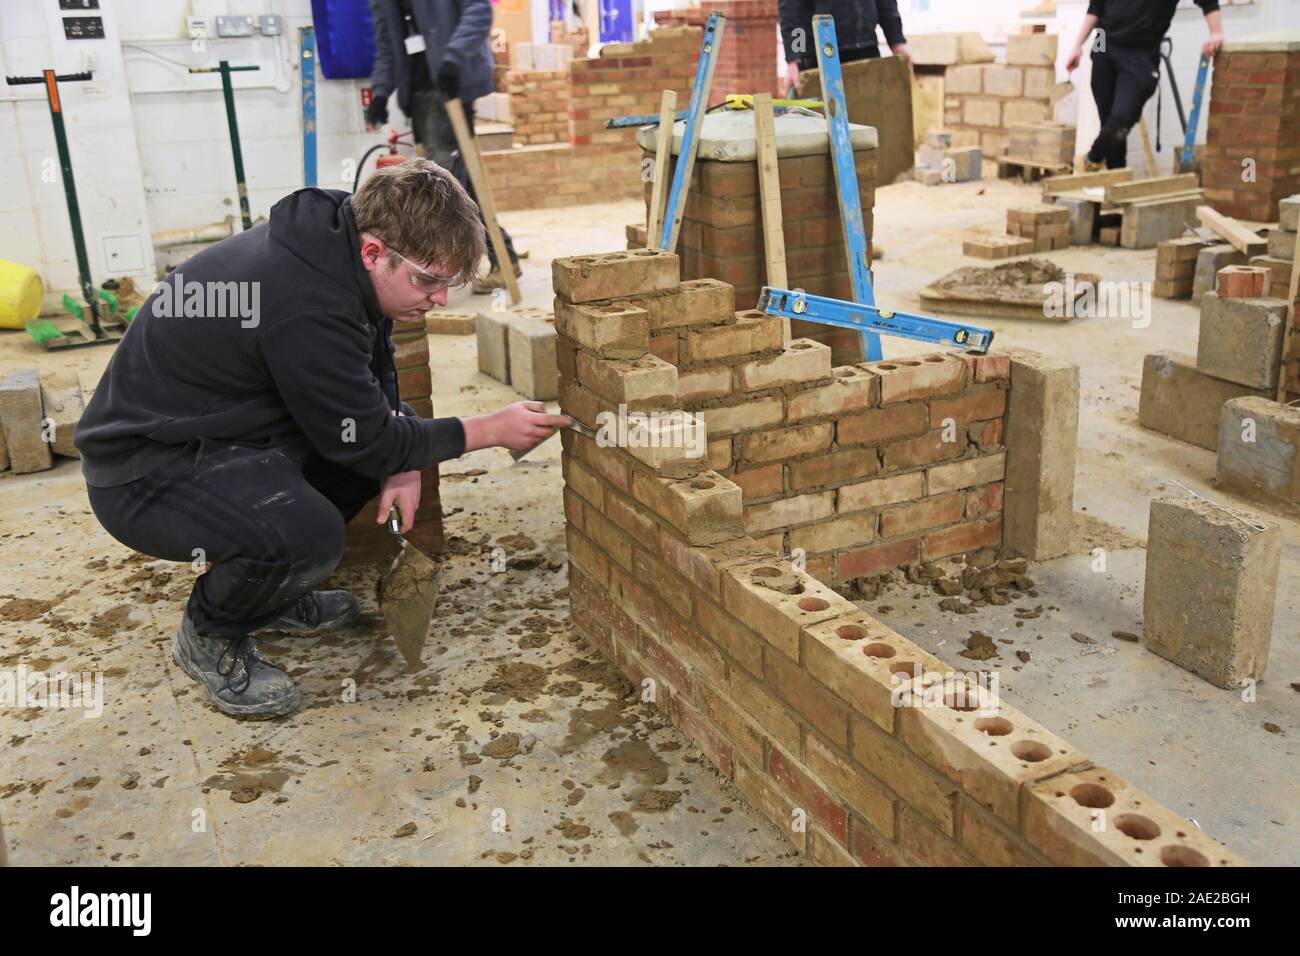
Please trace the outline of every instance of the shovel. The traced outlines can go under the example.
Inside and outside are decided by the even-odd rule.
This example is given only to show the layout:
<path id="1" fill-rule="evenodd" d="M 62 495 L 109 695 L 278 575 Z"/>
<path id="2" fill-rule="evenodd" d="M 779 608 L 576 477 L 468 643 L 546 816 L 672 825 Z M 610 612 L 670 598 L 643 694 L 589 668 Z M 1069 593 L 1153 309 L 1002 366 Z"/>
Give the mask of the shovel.
<path id="1" fill-rule="evenodd" d="M 390 509 L 387 524 L 389 530 L 400 546 L 400 550 L 391 567 L 380 579 L 377 586 L 377 598 L 387 625 L 409 667 L 416 668 L 421 664 L 421 655 L 437 600 L 439 565 L 408 543 L 400 532 L 401 520 L 396 506 Z"/>

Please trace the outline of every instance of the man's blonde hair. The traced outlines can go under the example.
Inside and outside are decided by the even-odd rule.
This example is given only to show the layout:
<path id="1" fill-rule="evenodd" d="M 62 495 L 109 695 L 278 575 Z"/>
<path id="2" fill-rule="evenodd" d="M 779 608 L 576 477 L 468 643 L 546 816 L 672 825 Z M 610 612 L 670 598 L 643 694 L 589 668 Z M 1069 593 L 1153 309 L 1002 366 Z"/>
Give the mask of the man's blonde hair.
<path id="1" fill-rule="evenodd" d="M 451 173 L 428 159 L 413 157 L 401 163 L 378 169 L 366 179 L 351 198 L 358 233 L 371 233 L 397 252 L 420 265 L 436 263 L 438 268 L 453 278 L 452 285 L 463 285 L 473 278 L 486 251 L 485 232 L 477 205 Z"/>

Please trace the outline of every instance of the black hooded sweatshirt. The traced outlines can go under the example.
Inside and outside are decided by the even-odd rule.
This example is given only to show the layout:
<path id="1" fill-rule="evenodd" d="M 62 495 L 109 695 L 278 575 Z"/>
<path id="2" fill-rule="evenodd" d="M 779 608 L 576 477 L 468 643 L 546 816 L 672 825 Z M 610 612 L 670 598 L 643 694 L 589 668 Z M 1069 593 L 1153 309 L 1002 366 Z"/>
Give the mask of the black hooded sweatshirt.
<path id="1" fill-rule="evenodd" d="M 1170 28 L 1179 0 L 1090 0 L 1087 13 L 1099 17 L 1098 27 L 1105 32 L 1107 42 L 1124 47 L 1157 48 Z M 1219 10 L 1218 0 L 1194 0 L 1206 15 Z"/>
<path id="2" fill-rule="evenodd" d="M 381 315 L 373 285 L 360 259 L 358 235 L 348 193 L 308 187 L 284 198 L 272 208 L 268 222 L 213 245 L 175 269 L 144 303 L 117 348 L 75 431 L 74 442 L 81 453 L 85 479 L 90 486 L 111 487 L 133 481 L 180 457 L 196 439 L 257 445 L 305 437 L 323 458 L 375 479 L 422 468 L 464 454 L 464 430 L 459 418 L 424 419 L 413 416 L 398 394 L 390 321 Z"/>

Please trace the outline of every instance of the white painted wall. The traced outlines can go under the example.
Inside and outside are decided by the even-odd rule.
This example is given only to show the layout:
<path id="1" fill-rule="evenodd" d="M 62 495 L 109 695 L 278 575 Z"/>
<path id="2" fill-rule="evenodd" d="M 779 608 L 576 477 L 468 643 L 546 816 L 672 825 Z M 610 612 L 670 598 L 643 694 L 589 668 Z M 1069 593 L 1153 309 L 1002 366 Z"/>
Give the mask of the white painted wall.
<path id="1" fill-rule="evenodd" d="M 96 285 L 110 274 L 130 274 L 150 284 L 154 278 L 151 232 L 204 225 L 238 213 L 233 163 L 219 76 L 187 73 L 187 66 L 214 66 L 223 58 L 237 65 L 258 65 L 261 71 L 234 75 L 236 103 L 252 216 L 265 215 L 277 199 L 303 185 L 297 28 L 311 23 L 310 0 L 100 0 L 107 33 L 105 41 L 65 41 L 56 0 L 6 0 L 0 4 L 0 69 L 9 74 L 35 74 L 48 64 L 65 73 L 81 70 L 85 55 L 94 56 L 96 83 L 63 85 L 69 139 L 93 277 Z M 55 156 L 52 132 L 42 87 L 0 89 L 0 257 L 38 268 L 47 286 L 46 307 L 77 287 L 75 259 L 60 177 L 43 181 L 43 164 Z M 359 90 L 367 81 L 328 81 L 317 75 L 318 184 L 350 189 L 356 160 L 380 136 L 364 133 Z M 199 51 L 185 34 L 185 16 L 281 14 L 286 21 L 280 38 L 212 39 Z M 114 268 L 103 256 L 104 236 L 138 236 L 143 266 L 137 270 Z M 404 123 L 392 100 L 392 122 Z"/>

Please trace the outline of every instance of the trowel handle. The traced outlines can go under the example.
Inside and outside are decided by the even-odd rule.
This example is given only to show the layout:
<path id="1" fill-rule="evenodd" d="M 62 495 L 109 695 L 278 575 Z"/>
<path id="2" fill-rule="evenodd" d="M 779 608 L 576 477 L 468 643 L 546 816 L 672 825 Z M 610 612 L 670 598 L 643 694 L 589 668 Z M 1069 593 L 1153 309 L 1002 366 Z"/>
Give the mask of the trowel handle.
<path id="1" fill-rule="evenodd" d="M 397 540 L 402 541 L 404 540 L 401 530 L 401 516 L 396 504 L 391 505 L 387 520 L 387 526 L 389 531 Z"/>

